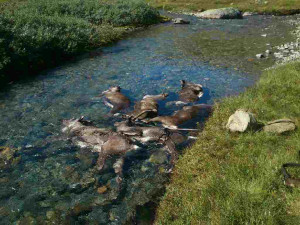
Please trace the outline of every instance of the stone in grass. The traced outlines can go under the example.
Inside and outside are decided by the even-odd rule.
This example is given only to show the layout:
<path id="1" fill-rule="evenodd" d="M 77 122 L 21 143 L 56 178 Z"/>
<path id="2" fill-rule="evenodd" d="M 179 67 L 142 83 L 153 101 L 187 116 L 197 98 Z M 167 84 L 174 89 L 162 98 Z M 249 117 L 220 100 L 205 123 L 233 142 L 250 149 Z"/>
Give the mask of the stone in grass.
<path id="1" fill-rule="evenodd" d="M 296 129 L 296 125 L 295 124 L 292 120 L 288 119 L 278 119 L 280 120 L 276 120 L 269 122 L 263 127 L 263 131 L 268 132 L 280 134 L 290 131 L 294 131 Z"/>
<path id="2" fill-rule="evenodd" d="M 203 12 L 199 13 L 197 13 L 194 15 L 201 18 L 210 19 L 241 19 L 243 18 L 242 14 L 238 9 L 234 8 L 222 8 L 218 9 L 215 9 L 207 10 Z"/>
<path id="3" fill-rule="evenodd" d="M 185 20 L 182 18 L 176 18 L 172 20 L 174 24 L 188 24 L 191 22 L 186 20 Z"/>
<path id="4" fill-rule="evenodd" d="M 256 58 L 260 59 L 265 57 L 264 56 L 263 54 L 262 54 L 256 54 Z"/>
<path id="5" fill-rule="evenodd" d="M 235 113 L 230 116 L 226 126 L 226 128 L 232 132 L 244 132 L 250 129 L 256 128 L 258 124 L 253 114 L 248 112 L 247 111 L 242 109 L 238 109 Z"/>

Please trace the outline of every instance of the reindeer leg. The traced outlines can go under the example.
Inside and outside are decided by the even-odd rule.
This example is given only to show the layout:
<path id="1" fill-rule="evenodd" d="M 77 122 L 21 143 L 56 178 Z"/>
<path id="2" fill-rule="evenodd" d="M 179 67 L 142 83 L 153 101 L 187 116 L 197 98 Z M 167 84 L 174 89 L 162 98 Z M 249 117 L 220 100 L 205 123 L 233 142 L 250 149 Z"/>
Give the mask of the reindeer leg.
<path id="1" fill-rule="evenodd" d="M 114 107 L 112 104 L 105 100 L 104 99 L 104 104 L 109 107 L 112 108 Z"/>
<path id="2" fill-rule="evenodd" d="M 173 166 L 175 162 L 178 158 L 178 152 L 177 154 L 175 143 L 170 139 L 172 138 L 168 138 L 168 140 L 166 140 L 165 145 L 166 149 L 171 156 L 170 164 L 171 163 Z"/>
<path id="3" fill-rule="evenodd" d="M 122 181 L 122 177 L 121 179 L 122 175 L 124 162 L 124 156 L 121 157 L 115 162 L 113 166 L 114 170 L 117 175 L 116 180 L 119 185 Z"/>
<path id="4" fill-rule="evenodd" d="M 102 170 L 105 163 L 105 161 L 107 157 L 107 155 L 99 153 L 99 155 L 97 161 L 97 168 L 100 172 Z"/>

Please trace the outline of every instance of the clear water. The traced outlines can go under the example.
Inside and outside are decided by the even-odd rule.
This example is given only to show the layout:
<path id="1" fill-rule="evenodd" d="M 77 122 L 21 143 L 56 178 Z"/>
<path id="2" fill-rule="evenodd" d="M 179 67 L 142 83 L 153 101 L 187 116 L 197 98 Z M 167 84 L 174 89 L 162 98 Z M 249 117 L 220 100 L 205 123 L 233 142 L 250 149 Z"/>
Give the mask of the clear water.
<path id="1" fill-rule="evenodd" d="M 184 79 L 204 85 L 205 94 L 199 103 L 211 103 L 220 98 L 242 92 L 245 88 L 254 84 L 262 69 L 274 64 L 273 57 L 260 60 L 255 59 L 255 54 L 260 53 L 291 38 L 289 34 L 291 27 L 284 22 L 288 18 L 278 17 L 255 16 L 242 20 L 202 20 L 189 16 L 180 16 L 191 20 L 191 25 L 173 25 L 169 23 L 153 26 L 145 30 L 137 32 L 126 39 L 117 43 L 112 46 L 97 50 L 63 66 L 44 72 L 33 79 L 12 84 L 8 90 L 0 92 L 0 146 L 8 146 L 14 154 L 0 169 L 0 224 L 10 224 L 19 222 L 23 224 L 43 224 L 48 223 L 63 224 L 67 223 L 76 224 L 130 224 L 138 206 L 144 205 L 162 192 L 168 179 L 168 160 L 167 153 L 155 146 L 127 154 L 121 191 L 117 186 L 112 166 L 115 158 L 109 159 L 104 170 L 100 172 L 94 169 L 97 154 L 73 146 L 60 132 L 62 119 L 84 116 L 100 127 L 112 126 L 115 119 L 106 116 L 109 110 L 97 97 L 102 91 L 113 85 L 120 85 L 125 93 L 134 101 L 141 99 L 143 95 L 167 92 L 171 94 L 170 100 L 174 100 L 180 85 L 179 80 Z M 170 108 L 163 107 L 161 113 L 166 114 L 172 113 Z M 104 186 L 108 189 L 103 193 L 97 189 Z M 262 38 L 261 34 L 268 34 Z"/>

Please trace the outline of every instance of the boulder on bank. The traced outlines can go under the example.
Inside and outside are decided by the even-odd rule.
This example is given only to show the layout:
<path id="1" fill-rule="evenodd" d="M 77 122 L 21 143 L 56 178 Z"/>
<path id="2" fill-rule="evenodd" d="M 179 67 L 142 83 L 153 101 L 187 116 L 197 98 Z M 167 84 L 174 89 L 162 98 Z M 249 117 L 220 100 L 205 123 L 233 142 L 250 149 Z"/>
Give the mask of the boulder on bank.
<path id="1" fill-rule="evenodd" d="M 174 24 L 188 24 L 191 22 L 186 20 L 185 20 L 182 18 L 175 18 L 172 20 Z"/>
<path id="2" fill-rule="evenodd" d="M 252 128 L 253 128 L 257 127 L 257 122 L 253 114 L 245 111 L 246 110 L 240 109 L 238 109 L 235 113 L 230 116 L 226 126 L 226 128 L 232 132 L 244 132 Z"/>
<path id="3" fill-rule="evenodd" d="M 207 10 L 203 12 L 195 14 L 195 16 L 202 18 L 209 19 L 242 19 L 243 17 L 241 11 L 235 8 L 219 8 L 221 9 L 217 9 Z"/>
<path id="4" fill-rule="evenodd" d="M 281 134 L 290 131 L 294 131 L 296 129 L 296 125 L 295 124 L 292 120 L 288 119 L 278 119 L 280 120 L 276 120 L 266 123 L 268 124 L 263 127 L 263 131 L 268 132 Z"/>

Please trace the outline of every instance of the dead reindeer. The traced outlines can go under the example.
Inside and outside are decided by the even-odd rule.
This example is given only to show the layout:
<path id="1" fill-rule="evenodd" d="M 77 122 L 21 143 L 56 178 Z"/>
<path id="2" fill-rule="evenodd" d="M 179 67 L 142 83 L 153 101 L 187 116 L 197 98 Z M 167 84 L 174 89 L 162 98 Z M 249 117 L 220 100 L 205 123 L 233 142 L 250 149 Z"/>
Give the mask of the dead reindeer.
<path id="1" fill-rule="evenodd" d="M 202 112 L 206 113 L 210 113 L 212 111 L 212 107 L 211 105 L 203 104 L 197 104 L 199 105 L 188 106 L 184 106 L 182 110 L 179 110 L 175 112 L 172 116 L 161 116 L 150 119 L 149 122 L 160 122 L 162 123 L 164 127 L 171 129 L 178 129 L 178 125 L 182 124 L 187 121 L 192 119 L 199 115 Z"/>
<path id="2" fill-rule="evenodd" d="M 177 154 L 176 144 L 179 144 L 178 139 L 177 140 L 176 136 L 172 136 L 172 133 L 167 132 L 167 133 L 160 138 L 160 143 L 163 145 L 165 150 L 169 153 L 171 157 L 170 162 L 171 166 L 173 167 L 175 163 L 178 158 L 178 152 Z M 172 167 L 169 171 L 170 172 L 172 171 Z"/>
<path id="3" fill-rule="evenodd" d="M 153 142 L 158 142 L 161 138 L 163 136 L 167 134 L 167 132 L 171 136 L 175 138 L 178 142 L 179 143 L 186 141 L 186 139 L 183 135 L 176 132 L 167 131 L 166 128 L 159 127 L 155 126 L 138 126 L 133 122 L 131 117 L 125 121 L 117 122 L 114 124 L 116 128 L 117 132 L 121 133 L 142 143 Z"/>
<path id="4" fill-rule="evenodd" d="M 93 150 L 92 151 L 100 153 L 97 162 L 97 167 L 100 171 L 102 169 L 105 163 L 106 158 L 111 155 L 120 155 L 120 157 L 114 165 L 115 172 L 117 175 L 117 181 L 121 180 L 122 171 L 122 167 L 124 162 L 124 156 L 126 152 L 134 150 L 139 149 L 139 146 L 133 144 L 133 143 L 130 139 L 123 135 L 106 129 L 99 128 L 92 126 L 87 126 L 83 124 L 84 122 L 83 118 L 78 119 L 63 120 L 63 127 L 62 132 L 66 133 L 72 137 L 72 142 L 82 148 L 89 148 Z"/>
<path id="5" fill-rule="evenodd" d="M 203 89 L 202 85 L 189 82 L 185 81 L 186 80 L 181 80 L 181 89 L 179 92 L 179 97 L 180 101 L 187 103 L 195 102 L 199 100 L 199 98 L 203 96 Z"/>
<path id="6" fill-rule="evenodd" d="M 159 100 L 163 100 L 169 95 L 164 93 L 163 94 L 157 95 L 147 95 L 140 101 L 135 104 L 133 112 L 130 113 L 129 116 L 132 116 L 135 121 L 137 119 L 142 120 L 148 118 L 152 118 L 157 116 L 158 114 L 158 102 Z"/>
<path id="7" fill-rule="evenodd" d="M 121 89 L 120 86 L 113 86 L 107 90 L 103 92 L 102 92 L 101 96 L 104 96 L 105 98 L 104 104 L 111 108 L 110 114 L 114 114 L 119 113 L 117 112 L 127 109 L 129 106 L 130 108 L 130 100 L 125 95 L 121 93 Z"/>

